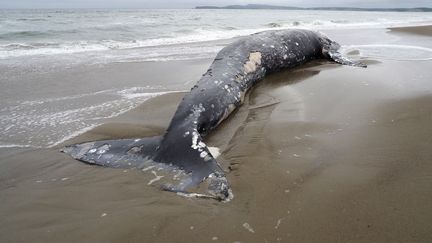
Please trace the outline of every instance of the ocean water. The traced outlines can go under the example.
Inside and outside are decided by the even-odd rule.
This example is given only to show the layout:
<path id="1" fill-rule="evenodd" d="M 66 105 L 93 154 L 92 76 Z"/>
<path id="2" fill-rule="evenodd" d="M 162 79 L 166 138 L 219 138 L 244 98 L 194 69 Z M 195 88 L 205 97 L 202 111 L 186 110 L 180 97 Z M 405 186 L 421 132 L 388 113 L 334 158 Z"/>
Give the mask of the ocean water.
<path id="1" fill-rule="evenodd" d="M 62 59 L 62 54 L 68 54 L 67 62 L 83 60 L 84 55 L 87 62 L 140 61 L 153 61 L 198 58 L 205 56 L 211 56 L 221 48 L 204 42 L 231 38 L 271 29 L 297 28 L 318 29 L 322 30 L 329 29 L 384 27 L 430 23 L 432 19 L 432 13 L 364 12 L 326 11 L 228 10 L 183 10 L 6 10 L 0 11 L 0 58 L 2 62 L 21 57 L 37 59 L 46 56 Z M 172 48 L 172 45 L 180 45 L 180 48 Z M 195 45 L 182 45 L 187 43 L 195 43 Z"/>
<path id="2" fill-rule="evenodd" d="M 0 130 L 0 147 L 52 147 L 78 134 L 103 123 L 108 119 L 119 115 L 158 95 L 187 88 L 180 86 L 175 87 L 151 81 L 152 77 L 142 77 L 149 82 L 145 84 L 126 82 L 127 74 L 109 84 L 101 85 L 104 77 L 88 75 L 81 76 L 72 71 L 84 66 L 101 66 L 116 63 L 152 61 L 157 62 L 173 60 L 192 60 L 211 58 L 233 38 L 271 29 L 302 28 L 327 31 L 339 31 L 345 29 L 376 29 L 387 27 L 432 24 L 432 13 L 365 12 L 258 10 L 183 10 L 0 10 Z M 398 59 L 402 52 L 406 60 L 430 60 L 432 56 L 432 48 L 410 47 L 374 41 L 374 45 L 363 46 L 359 45 L 346 47 L 346 51 L 362 49 L 364 55 L 381 58 Z M 64 71 L 70 75 L 64 81 L 58 74 Z M 362 44 L 360 39 L 357 44 Z"/>

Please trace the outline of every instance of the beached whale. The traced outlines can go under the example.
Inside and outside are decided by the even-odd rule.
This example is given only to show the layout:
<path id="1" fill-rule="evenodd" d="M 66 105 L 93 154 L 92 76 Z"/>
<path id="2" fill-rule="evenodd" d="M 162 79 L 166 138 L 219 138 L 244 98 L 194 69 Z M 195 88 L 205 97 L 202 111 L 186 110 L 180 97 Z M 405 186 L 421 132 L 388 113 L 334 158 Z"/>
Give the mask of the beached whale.
<path id="1" fill-rule="evenodd" d="M 188 192 L 205 181 L 205 193 L 201 195 L 223 200 L 232 197 L 231 189 L 224 172 L 202 139 L 213 130 L 238 107 L 242 104 L 246 92 L 266 75 L 282 69 L 294 67 L 315 59 L 325 59 L 347 65 L 365 67 L 364 64 L 347 59 L 338 52 L 340 45 L 321 33 L 307 30 L 277 30 L 257 33 L 237 40 L 220 51 L 207 71 L 180 103 L 165 134 L 160 136 L 137 139 L 125 139 L 90 142 L 66 147 L 62 150 L 76 159 L 87 163 L 118 168 L 137 168 L 146 171 L 157 166 L 176 171 L 183 171 L 184 175 L 181 180 L 175 180 L 164 186 L 165 189 L 178 192 Z M 156 171 L 152 171 L 156 177 Z"/>

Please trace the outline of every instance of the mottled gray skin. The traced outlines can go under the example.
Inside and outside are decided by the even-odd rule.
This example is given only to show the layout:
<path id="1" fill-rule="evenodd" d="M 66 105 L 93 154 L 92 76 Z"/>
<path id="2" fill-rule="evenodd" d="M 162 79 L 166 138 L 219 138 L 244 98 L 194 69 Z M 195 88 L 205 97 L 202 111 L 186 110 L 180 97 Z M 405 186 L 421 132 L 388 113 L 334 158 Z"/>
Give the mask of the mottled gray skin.
<path id="1" fill-rule="evenodd" d="M 176 185 L 167 185 L 165 189 L 173 191 L 186 191 L 189 187 L 198 185 L 205 180 L 209 182 L 207 192 L 214 198 L 223 200 L 230 197 L 230 188 L 223 171 L 206 146 L 202 141 L 203 137 L 213 130 L 238 107 L 242 104 L 245 93 L 266 75 L 279 70 L 294 67 L 315 59 L 326 59 L 348 65 L 366 67 L 362 64 L 350 61 L 338 54 L 339 45 L 322 34 L 307 30 L 282 30 L 280 31 L 268 31 L 241 38 L 221 50 L 207 71 L 181 102 L 165 134 L 161 136 L 136 140 L 127 139 L 92 142 L 66 147 L 64 151 L 71 154 L 74 158 L 88 163 L 120 168 L 131 167 L 143 168 L 146 161 L 150 161 L 172 165 L 191 174 L 190 180 Z"/>

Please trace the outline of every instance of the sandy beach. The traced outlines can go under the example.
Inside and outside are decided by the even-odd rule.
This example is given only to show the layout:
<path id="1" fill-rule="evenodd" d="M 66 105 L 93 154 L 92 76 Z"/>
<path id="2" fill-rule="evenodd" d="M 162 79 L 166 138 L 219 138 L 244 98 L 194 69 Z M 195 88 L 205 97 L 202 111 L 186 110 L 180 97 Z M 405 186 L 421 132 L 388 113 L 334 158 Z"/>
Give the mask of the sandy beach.
<path id="1" fill-rule="evenodd" d="M 108 120 L 104 124 L 51 148 L 0 148 L 0 242 L 270 242 L 432 242 L 432 59 L 414 58 L 400 59 L 379 53 L 374 56 L 362 57 L 355 49 L 347 54 L 368 64 L 366 69 L 338 65 L 321 60 L 268 76 L 249 92 L 244 105 L 205 140 L 206 144 L 220 148 L 221 156 L 217 159 L 225 169 L 234 193 L 234 199 L 225 203 L 212 200 L 187 198 L 147 185 L 154 176 L 149 172 L 104 168 L 81 163 L 58 151 L 66 144 L 103 139 L 138 138 L 163 134 L 182 96 L 206 70 L 212 60 L 118 63 L 97 67 L 70 70 L 47 78 L 71 79 L 79 76 L 83 83 L 92 80 L 89 90 L 108 89 L 111 82 L 120 78 L 132 86 L 137 83 L 164 84 L 177 92 L 168 93 L 145 101 L 134 109 Z M 431 49 L 432 26 L 383 29 L 332 30 L 325 33 L 345 46 L 389 43 L 393 45 L 418 46 Z M 47 76 L 34 76 L 34 79 L 46 80 Z M 65 87 L 54 87 L 52 92 Z"/>

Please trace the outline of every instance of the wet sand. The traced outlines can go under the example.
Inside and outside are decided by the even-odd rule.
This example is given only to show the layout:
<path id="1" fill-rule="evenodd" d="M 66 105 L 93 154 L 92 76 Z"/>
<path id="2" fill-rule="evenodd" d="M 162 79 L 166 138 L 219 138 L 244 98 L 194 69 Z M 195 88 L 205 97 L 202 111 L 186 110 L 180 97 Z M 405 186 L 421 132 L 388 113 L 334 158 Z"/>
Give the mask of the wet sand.
<path id="1" fill-rule="evenodd" d="M 410 34 L 423 35 L 428 36 L 432 36 L 432 27 L 431 25 L 427 25 L 427 26 L 406 27 L 402 27 L 390 28 L 391 31 L 406 33 Z"/>
<path id="2" fill-rule="evenodd" d="M 235 195 L 232 201 L 225 203 L 208 200 L 184 198 L 146 184 L 155 177 L 150 173 L 127 170 L 116 170 L 83 164 L 54 149 L 0 149 L 0 242 L 256 242 L 428 242 L 432 240 L 432 125 L 432 82 L 431 61 L 368 60 L 369 68 L 363 69 L 343 66 L 317 61 L 295 69 L 270 75 L 250 92 L 243 106 L 206 139 L 207 145 L 220 147 L 222 154 L 218 159 L 225 169 Z M 173 93 L 154 98 L 135 109 L 110 120 L 103 125 L 73 139 L 69 143 L 101 139 L 150 136 L 163 133 L 183 93 Z M 189 71 L 198 75 L 206 70 L 203 66 Z M 178 69 L 188 69 L 188 64 L 176 63 Z M 417 36 L 410 35 L 407 43 Z"/>

